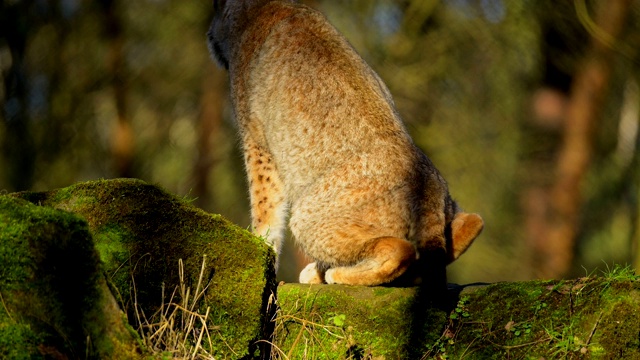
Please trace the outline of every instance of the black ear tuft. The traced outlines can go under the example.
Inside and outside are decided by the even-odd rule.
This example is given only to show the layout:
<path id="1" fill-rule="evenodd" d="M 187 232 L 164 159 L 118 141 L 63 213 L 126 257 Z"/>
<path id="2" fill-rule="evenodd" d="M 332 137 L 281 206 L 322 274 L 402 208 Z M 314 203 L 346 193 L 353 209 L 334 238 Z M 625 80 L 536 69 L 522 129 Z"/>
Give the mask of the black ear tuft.
<path id="1" fill-rule="evenodd" d="M 213 53 L 215 57 L 219 64 L 223 66 L 226 70 L 229 70 L 229 64 L 228 60 L 224 57 L 222 53 L 222 49 L 220 48 L 219 44 L 215 43 L 213 45 Z"/>
<path id="2" fill-rule="evenodd" d="M 218 64 L 226 69 L 229 69 L 228 55 L 228 51 L 229 44 L 227 24 L 226 18 L 224 14 L 226 10 L 227 2 L 226 0 L 213 0 L 213 6 L 214 10 L 213 17 L 210 27 L 207 33 L 207 43 L 211 56 Z"/>
<path id="3" fill-rule="evenodd" d="M 224 8 L 226 4 L 226 0 L 213 0 L 213 8 L 215 13 L 221 12 Z"/>

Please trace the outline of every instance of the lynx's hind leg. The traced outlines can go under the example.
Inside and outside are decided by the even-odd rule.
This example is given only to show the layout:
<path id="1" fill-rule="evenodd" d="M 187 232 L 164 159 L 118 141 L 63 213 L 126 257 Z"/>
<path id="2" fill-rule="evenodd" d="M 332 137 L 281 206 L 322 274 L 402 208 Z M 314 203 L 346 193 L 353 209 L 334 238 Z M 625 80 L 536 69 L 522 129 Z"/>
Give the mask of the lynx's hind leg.
<path id="1" fill-rule="evenodd" d="M 283 241 L 286 222 L 287 205 L 283 190 L 283 185 L 278 174 L 276 166 L 270 153 L 248 139 L 245 139 L 245 163 L 247 171 L 249 185 L 252 227 L 255 234 L 266 238 L 266 243 L 270 246 L 279 254 Z"/>
<path id="2" fill-rule="evenodd" d="M 451 223 L 451 238 L 447 243 L 449 258 L 449 262 L 453 262 L 465 252 L 482 230 L 484 225 L 482 218 L 478 214 L 459 212 Z"/>
<path id="3" fill-rule="evenodd" d="M 325 281 L 330 284 L 366 285 L 370 286 L 388 283 L 392 281 L 401 275 L 406 271 L 410 264 L 416 260 L 416 251 L 413 245 L 408 241 L 403 239 L 392 237 L 382 237 L 374 239 L 364 250 L 363 260 L 352 266 L 348 266 L 336 267 L 328 269 L 325 274 Z"/>

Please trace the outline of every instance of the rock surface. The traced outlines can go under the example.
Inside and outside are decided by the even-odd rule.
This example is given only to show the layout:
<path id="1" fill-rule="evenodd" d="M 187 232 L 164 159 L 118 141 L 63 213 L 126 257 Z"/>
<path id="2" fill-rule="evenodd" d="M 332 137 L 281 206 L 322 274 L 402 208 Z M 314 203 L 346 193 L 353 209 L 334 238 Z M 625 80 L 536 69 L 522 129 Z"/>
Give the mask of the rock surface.
<path id="1" fill-rule="evenodd" d="M 571 280 L 535 281 L 493 284 L 484 286 L 455 287 L 450 290 L 453 297 L 458 292 L 458 299 L 449 312 L 424 306 L 417 288 L 369 288 L 327 285 L 284 284 L 278 288 L 278 313 L 273 352 L 279 356 L 291 358 L 316 358 L 339 359 L 538 359 L 640 359 L 640 279 L 629 269 L 615 267 L 611 272 L 599 277 L 589 277 Z"/>
<path id="2" fill-rule="evenodd" d="M 451 286 L 447 300 L 434 307 L 429 289 L 327 285 L 280 284 L 275 298 L 274 254 L 262 241 L 218 216 L 209 214 L 156 187 L 138 180 L 120 179 L 87 182 L 43 193 L 25 192 L 0 196 L 0 358 L 105 359 L 171 358 L 178 355 L 168 345 L 199 345 L 207 359 L 253 359 L 263 355 L 286 359 L 554 359 L 559 358 L 640 359 L 640 280 L 630 268 L 613 267 L 606 274 L 571 280 L 536 281 L 470 286 Z M 189 338 L 172 335 L 173 327 L 186 324 Z M 159 342 L 161 335 L 171 335 Z"/>
<path id="3" fill-rule="evenodd" d="M 39 205 L 44 209 L 51 208 L 65 210 L 86 219 L 104 270 L 120 305 L 127 313 L 130 324 L 156 325 L 162 318 L 158 310 L 167 311 L 170 303 L 194 306 L 188 310 L 207 317 L 207 327 L 210 331 L 203 342 L 210 354 L 217 358 L 239 358 L 257 356 L 259 340 L 263 338 L 268 324 L 265 309 L 271 292 L 275 289 L 274 254 L 261 240 L 217 215 L 211 215 L 154 186 L 138 180 L 116 179 L 81 183 L 65 188 L 42 193 L 18 193 L 17 196 Z M 192 299 L 201 295 L 202 300 L 193 305 Z M 192 327 L 200 328 L 198 317 Z M 84 246 L 93 246 L 93 241 Z"/>
<path id="4" fill-rule="evenodd" d="M 316 358 L 339 359 L 347 358 L 358 359 L 382 358 L 387 359 L 417 359 L 428 350 L 428 345 L 437 341 L 448 318 L 448 313 L 443 310 L 429 306 L 419 288 L 361 287 L 363 286 L 283 284 L 278 287 L 278 303 L 279 307 L 276 322 L 273 354 L 277 356 L 285 355 L 288 359 Z"/>
<path id="5" fill-rule="evenodd" d="M 50 208 L 36 206 L 26 201 L 0 195 L 0 284 L 0 359 L 23 359 L 34 358 L 67 359 L 84 357 L 130 359 L 141 358 L 137 334 L 130 328 L 107 286 L 86 221 L 74 214 Z"/>

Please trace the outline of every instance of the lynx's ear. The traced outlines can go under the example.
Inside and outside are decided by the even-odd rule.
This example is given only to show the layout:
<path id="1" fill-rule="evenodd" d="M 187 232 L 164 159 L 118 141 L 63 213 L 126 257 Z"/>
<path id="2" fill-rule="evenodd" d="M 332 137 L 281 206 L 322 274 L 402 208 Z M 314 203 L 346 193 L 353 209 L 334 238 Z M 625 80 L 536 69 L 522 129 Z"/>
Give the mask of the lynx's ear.
<path id="1" fill-rule="evenodd" d="M 226 0 L 213 0 L 213 5 L 214 13 L 220 13 L 224 9 L 226 2 Z"/>
<path id="2" fill-rule="evenodd" d="M 229 25 L 225 21 L 226 0 L 213 0 L 213 18 L 209 29 L 207 33 L 207 43 L 211 56 L 218 64 L 218 65 L 227 69 L 229 68 L 229 48 L 228 29 Z"/>
<path id="3" fill-rule="evenodd" d="M 483 229 L 484 224 L 482 219 L 478 214 L 458 212 L 450 225 L 451 236 L 447 241 L 447 251 L 449 258 L 449 263 L 453 262 L 464 253 Z"/>

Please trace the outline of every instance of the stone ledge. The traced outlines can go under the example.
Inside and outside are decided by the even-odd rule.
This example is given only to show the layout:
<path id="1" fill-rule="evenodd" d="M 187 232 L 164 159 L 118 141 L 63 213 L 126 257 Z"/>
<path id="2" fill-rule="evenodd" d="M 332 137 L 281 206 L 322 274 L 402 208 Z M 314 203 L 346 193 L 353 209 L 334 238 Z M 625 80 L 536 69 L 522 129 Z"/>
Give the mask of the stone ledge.
<path id="1" fill-rule="evenodd" d="M 67 211 L 88 224 L 86 245 L 94 252 L 94 245 L 119 306 L 128 314 L 129 323 L 135 326 L 137 317 L 150 319 L 162 306 L 170 301 L 173 292 L 181 283 L 179 261 L 183 263 L 184 285 L 190 289 L 193 299 L 201 272 L 203 276 L 201 289 L 207 288 L 195 310 L 204 315 L 208 311 L 207 325 L 210 330 L 211 343 L 205 338 L 208 353 L 217 358 L 235 359 L 258 356 L 260 342 L 269 326 L 265 310 L 268 298 L 275 287 L 274 255 L 272 250 L 249 232 L 234 225 L 219 215 L 209 214 L 191 205 L 187 200 L 176 197 L 153 185 L 134 179 L 117 179 L 86 182 L 47 192 L 26 192 L 13 194 L 4 197 L 26 199 L 39 206 L 29 206 L 34 211 Z M 172 302 L 179 304 L 181 300 L 178 291 Z M 61 235 L 53 231 L 50 236 L 55 240 Z M 207 260 L 203 268 L 203 256 Z"/>
<path id="2" fill-rule="evenodd" d="M 563 358 L 593 358 L 640 359 L 640 289 L 640 282 L 631 270 L 617 267 L 603 277 L 590 277 L 570 280 L 534 281 L 464 286 L 452 286 L 450 293 L 455 300 L 449 310 L 440 310 L 423 303 L 420 288 L 355 287 L 332 285 L 283 284 L 278 287 L 278 313 L 276 319 L 273 354 L 283 358 L 370 359 L 493 359 L 516 358 L 548 359 Z"/>
<path id="3" fill-rule="evenodd" d="M 135 302 L 146 315 L 154 314 L 162 301 L 162 284 L 166 284 L 168 294 L 179 282 L 178 259 L 183 261 L 186 284 L 195 289 L 201 268 L 207 291 L 197 311 L 210 310 L 207 325 L 213 336 L 207 352 L 221 359 L 248 359 L 260 356 L 261 345 L 274 344 L 269 350 L 274 358 L 303 359 L 406 359 L 601 358 L 640 359 L 640 282 L 631 269 L 615 267 L 602 276 L 567 280 L 517 282 L 450 287 L 450 303 L 440 308 L 431 305 L 428 289 L 329 285 L 280 284 L 274 301 L 273 253 L 262 241 L 218 216 L 209 214 L 158 188 L 136 179 L 92 181 L 42 193 L 21 192 L 0 197 L 0 357 L 49 356 L 53 358 L 78 358 L 77 354 L 89 351 L 92 358 L 137 358 L 149 356 L 118 306 L 129 311 L 129 322 L 134 323 L 132 306 Z M 208 262 L 202 268 L 203 254 Z"/>

